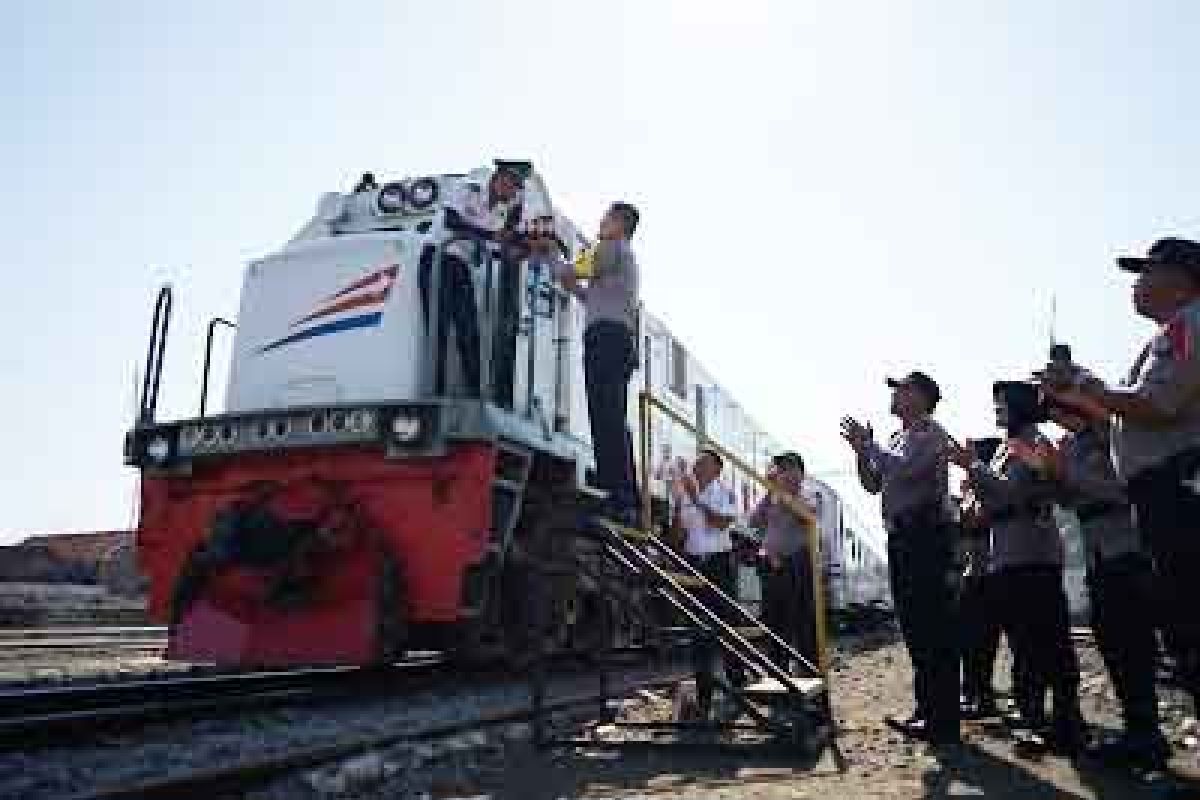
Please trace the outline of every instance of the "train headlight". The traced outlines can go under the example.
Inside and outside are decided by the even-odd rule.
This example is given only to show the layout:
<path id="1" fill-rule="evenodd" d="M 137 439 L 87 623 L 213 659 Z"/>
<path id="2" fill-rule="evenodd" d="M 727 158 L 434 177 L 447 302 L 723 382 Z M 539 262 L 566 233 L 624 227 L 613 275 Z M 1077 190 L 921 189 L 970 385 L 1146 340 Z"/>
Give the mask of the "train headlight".
<path id="1" fill-rule="evenodd" d="M 381 186 L 376 199 L 376 204 L 380 213 L 390 215 L 402 213 L 406 194 L 404 184 L 397 182 L 390 182 Z"/>
<path id="2" fill-rule="evenodd" d="M 438 197 L 438 184 L 433 178 L 425 177 L 413 181 L 408 188 L 408 200 L 413 209 L 423 210 L 433 205 Z"/>
<path id="3" fill-rule="evenodd" d="M 160 435 L 153 438 L 146 444 L 144 452 L 148 459 L 160 465 L 166 462 L 170 455 L 170 443 L 166 438 Z"/>
<path id="4" fill-rule="evenodd" d="M 419 417 L 404 415 L 399 415 L 393 418 L 391 428 L 394 438 L 401 443 L 410 443 L 416 440 L 421 435 L 421 421 Z"/>

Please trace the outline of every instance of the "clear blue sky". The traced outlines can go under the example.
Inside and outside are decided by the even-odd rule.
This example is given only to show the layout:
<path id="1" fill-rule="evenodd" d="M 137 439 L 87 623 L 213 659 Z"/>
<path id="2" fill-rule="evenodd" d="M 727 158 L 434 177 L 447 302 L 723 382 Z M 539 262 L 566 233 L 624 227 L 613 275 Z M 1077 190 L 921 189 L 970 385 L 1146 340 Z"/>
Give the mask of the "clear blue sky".
<path id="1" fill-rule="evenodd" d="M 0 397 L 7 456 L 0 479 L 0 542 L 31 532 L 116 527 L 129 523 L 133 476 L 121 466 L 121 436 L 131 420 L 133 367 L 143 357 L 153 293 L 163 280 L 173 280 L 178 296 L 161 409 L 165 415 L 195 413 L 203 324 L 211 314 L 234 315 L 243 262 L 277 247 L 309 218 L 319 192 L 348 187 L 364 168 L 391 175 L 462 170 L 501 156 L 534 158 L 563 207 L 589 229 L 608 200 L 627 196 L 645 210 L 638 242 L 648 302 L 767 427 L 803 450 L 816 473 L 849 467 L 836 422 L 847 411 L 889 427 L 882 376 L 919 365 L 943 382 L 943 422 L 961 437 L 990 431 L 990 380 L 1024 374 L 1045 354 L 1050 295 L 1058 296 L 1058 331 L 1103 376 L 1116 377 L 1148 330 L 1131 316 L 1127 281 L 1110 266 L 1113 254 L 1166 233 L 1200 235 L 1200 186 L 1194 176 L 1200 130 L 1195 50 L 1200 7 L 1186 2 L 657 2 L 563 2 L 153 3 L 48 0 L 13 4 L 0 31 L 5 120 L 0 132 L 0 219 L 9 301 L 0 322 L 5 390 Z"/>

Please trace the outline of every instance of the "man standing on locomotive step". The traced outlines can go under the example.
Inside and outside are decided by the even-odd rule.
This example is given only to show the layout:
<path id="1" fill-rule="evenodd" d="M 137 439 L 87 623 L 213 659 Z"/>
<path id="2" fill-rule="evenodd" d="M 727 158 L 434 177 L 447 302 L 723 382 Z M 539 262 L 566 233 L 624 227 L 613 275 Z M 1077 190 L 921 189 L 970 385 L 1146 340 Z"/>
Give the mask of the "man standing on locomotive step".
<path id="1" fill-rule="evenodd" d="M 1151 553 L 1164 625 L 1165 642 L 1177 661 L 1180 682 L 1200 709 L 1200 552 L 1200 386 L 1200 242 L 1167 237 L 1154 243 L 1145 258 L 1119 258 L 1119 268 L 1139 274 L 1132 289 L 1135 312 L 1160 326 L 1135 361 L 1122 388 L 1110 388 L 1095 380 L 1065 386 L 1048 370 L 1043 375 L 1043 388 L 1049 395 L 1071 405 L 1096 408 L 1112 416 L 1112 453 L 1118 475 L 1125 480 L 1137 527 Z"/>
<path id="2" fill-rule="evenodd" d="M 637 520 L 638 496 L 634 467 L 632 438 L 627 425 L 629 381 L 637 365 L 637 340 L 639 304 L 639 269 L 629 241 L 638 226 L 640 215 L 636 208 L 626 202 L 614 202 L 600 221 L 597 242 L 591 255 L 592 269 L 585 279 L 576 274 L 574 265 L 558 261 L 554 271 L 564 286 L 580 298 L 585 308 L 584 357 L 585 383 L 598 487 L 607 493 L 607 511 L 622 521 L 631 524 Z"/>
<path id="3" fill-rule="evenodd" d="M 435 228 L 435 240 L 443 243 L 440 268 L 438 296 L 439 321 L 435 345 L 435 394 L 446 392 L 445 379 L 446 352 L 450 327 L 454 328 L 466 394 L 471 397 L 480 397 L 480 338 L 474 277 L 470 265 L 477 245 L 463 237 L 475 237 L 484 241 L 503 242 L 513 206 L 522 187 L 523 179 L 518 168 L 503 162 L 489 175 L 472 173 L 470 177 L 458 181 L 443 202 L 443 212 Z M 421 254 L 419 276 L 423 312 L 428 328 L 431 278 L 435 247 L 427 246 Z"/>
<path id="4" fill-rule="evenodd" d="M 890 411 L 902 421 L 902 429 L 893 434 L 886 448 L 875 443 L 872 428 L 846 416 L 841 422 L 842 434 L 855 452 L 860 481 L 866 492 L 882 494 L 882 510 L 888 537 L 889 571 L 896 612 L 913 665 L 916 710 L 908 720 L 884 718 L 889 726 L 938 746 L 960 742 L 959 690 L 952 526 L 949 501 L 948 436 L 931 415 L 941 397 L 938 385 L 925 373 L 915 371 L 902 380 L 887 379 L 892 391 Z"/>

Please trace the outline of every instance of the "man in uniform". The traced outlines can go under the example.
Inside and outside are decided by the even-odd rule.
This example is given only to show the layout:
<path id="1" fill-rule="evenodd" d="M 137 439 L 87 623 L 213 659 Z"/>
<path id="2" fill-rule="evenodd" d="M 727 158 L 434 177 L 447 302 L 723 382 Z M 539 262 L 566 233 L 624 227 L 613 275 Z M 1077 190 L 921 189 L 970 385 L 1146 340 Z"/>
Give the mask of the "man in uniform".
<path id="1" fill-rule="evenodd" d="M 1108 417 L 1051 401 L 1048 405 L 1050 419 L 1069 432 L 1058 444 L 1054 471 L 1061 490 L 1059 504 L 1075 510 L 1085 551 L 1092 629 L 1123 712 L 1125 734 L 1094 749 L 1091 754 L 1109 763 L 1146 768 L 1163 767 L 1171 749 L 1159 729 L 1155 683 L 1155 657 L 1157 649 L 1153 619 L 1145 611 L 1152 606 L 1151 567 L 1134 524 L 1125 488 L 1116 475 L 1110 457 Z"/>
<path id="2" fill-rule="evenodd" d="M 1180 680 L 1200 710 L 1200 575 L 1200 338 L 1200 243 L 1176 238 L 1157 240 L 1145 258 L 1120 258 L 1119 267 L 1138 274 L 1132 294 L 1135 311 L 1160 326 L 1137 358 L 1123 387 L 1109 388 L 1095 380 L 1067 389 L 1049 379 L 1044 388 L 1052 396 L 1071 404 L 1095 407 L 1113 416 L 1112 449 L 1118 475 L 1126 481 L 1136 524 L 1152 555 L 1167 645 L 1177 661 Z"/>
<path id="3" fill-rule="evenodd" d="M 607 493 L 608 512 L 622 521 L 634 522 L 638 506 L 638 495 L 634 467 L 632 439 L 627 426 L 629 382 L 637 366 L 637 337 L 639 306 L 639 269 L 629 242 L 639 223 L 639 212 L 629 203 L 617 202 L 612 204 L 600 222 L 597 243 L 591 256 L 592 270 L 583 284 L 572 265 L 559 260 L 554 271 L 566 288 L 580 297 L 585 308 L 584 357 L 585 383 L 598 486 Z"/>
<path id="4" fill-rule="evenodd" d="M 1049 743 L 1062 753 L 1077 754 L 1083 745 L 1086 733 L 1079 708 L 1079 666 L 1069 638 L 1069 609 L 1063 586 L 1063 546 L 1052 508 L 1058 493 L 1051 469 L 1052 449 L 1036 428 L 1044 419 L 1038 389 L 1031 383 L 999 381 L 993 387 L 997 425 L 1007 434 L 990 462 L 983 462 L 972 449 L 951 444 L 951 460 L 966 471 L 990 530 L 991 544 L 989 565 L 996 594 L 1005 599 L 999 609 L 1001 625 L 1013 654 L 1014 692 L 1025 726 L 1017 732 L 1017 748 L 1030 755 L 1042 752 Z M 1050 742 L 1044 737 L 1046 689 L 1053 693 L 1053 716 Z"/>
<path id="5" fill-rule="evenodd" d="M 915 371 L 902 380 L 887 380 L 892 390 L 891 413 L 900 419 L 903 427 L 893 435 L 886 449 L 875 442 L 871 428 L 847 417 L 842 420 L 842 434 L 855 452 L 860 481 L 866 492 L 882 494 L 882 509 L 888 540 L 890 578 L 896 613 L 912 660 L 916 709 L 909 719 L 884 718 L 889 725 L 909 735 L 942 745 L 959 742 L 959 691 L 953 538 L 948 489 L 948 435 L 931 416 L 941 396 L 938 385 L 925 373 Z"/>
<path id="6" fill-rule="evenodd" d="M 813 580 L 809 547 L 810 525 L 772 492 L 761 500 L 751 514 L 748 521 L 751 526 L 765 529 L 764 547 L 766 559 L 766 577 L 763 593 L 762 622 L 812 664 L 817 663 L 816 627 Z M 789 452 L 774 456 L 768 479 L 796 499 L 800 500 L 805 470 L 803 461 L 798 453 Z M 772 658 L 785 670 L 793 669 L 782 651 L 771 642 Z"/>
<path id="7" fill-rule="evenodd" d="M 454 327 L 466 393 L 470 397 L 480 397 L 480 339 L 474 277 L 470 265 L 475 253 L 475 244 L 461 237 L 472 236 L 485 241 L 504 242 L 511 232 L 506 226 L 522 185 L 522 178 L 518 168 L 503 162 L 492 172 L 477 171 L 456 183 L 443 202 L 443 210 L 435 228 L 434 239 L 443 243 L 439 279 L 439 321 L 435 346 L 435 393 L 445 393 L 445 368 L 447 343 L 450 327 Z M 422 251 L 419 274 L 423 312 L 428 325 L 430 292 L 435 247 L 429 246 Z"/>

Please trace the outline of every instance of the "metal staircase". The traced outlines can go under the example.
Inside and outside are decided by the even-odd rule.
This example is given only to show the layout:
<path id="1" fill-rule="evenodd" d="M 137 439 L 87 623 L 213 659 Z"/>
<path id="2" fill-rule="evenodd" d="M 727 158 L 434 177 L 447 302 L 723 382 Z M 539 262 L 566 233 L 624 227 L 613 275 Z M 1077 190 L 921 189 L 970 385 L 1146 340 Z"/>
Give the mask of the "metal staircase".
<path id="1" fill-rule="evenodd" d="M 553 743 L 613 747 L 682 744 L 679 734 L 686 731 L 686 743 L 691 746 L 731 746 L 726 733 L 741 732 L 750 735 L 738 737 L 757 746 L 774 745 L 793 753 L 819 754 L 832 740 L 833 728 L 827 685 L 817 667 L 704 577 L 653 532 L 630 528 L 601 517 L 592 517 L 585 534 L 598 538 L 631 578 L 661 597 L 670 620 L 660 632 L 668 639 L 684 645 L 694 674 L 699 719 L 620 725 L 641 729 L 644 735 L 630 739 L 576 740 Z M 804 676 L 794 676 L 771 659 L 762 645 L 769 642 L 801 666 Z M 749 681 L 736 686 L 718 664 L 740 668 Z M 733 714 L 714 714 L 713 697 L 720 692 Z M 665 735 L 670 738 L 645 738 L 645 732 Z M 703 739 L 703 734 L 716 734 L 718 739 Z"/>

